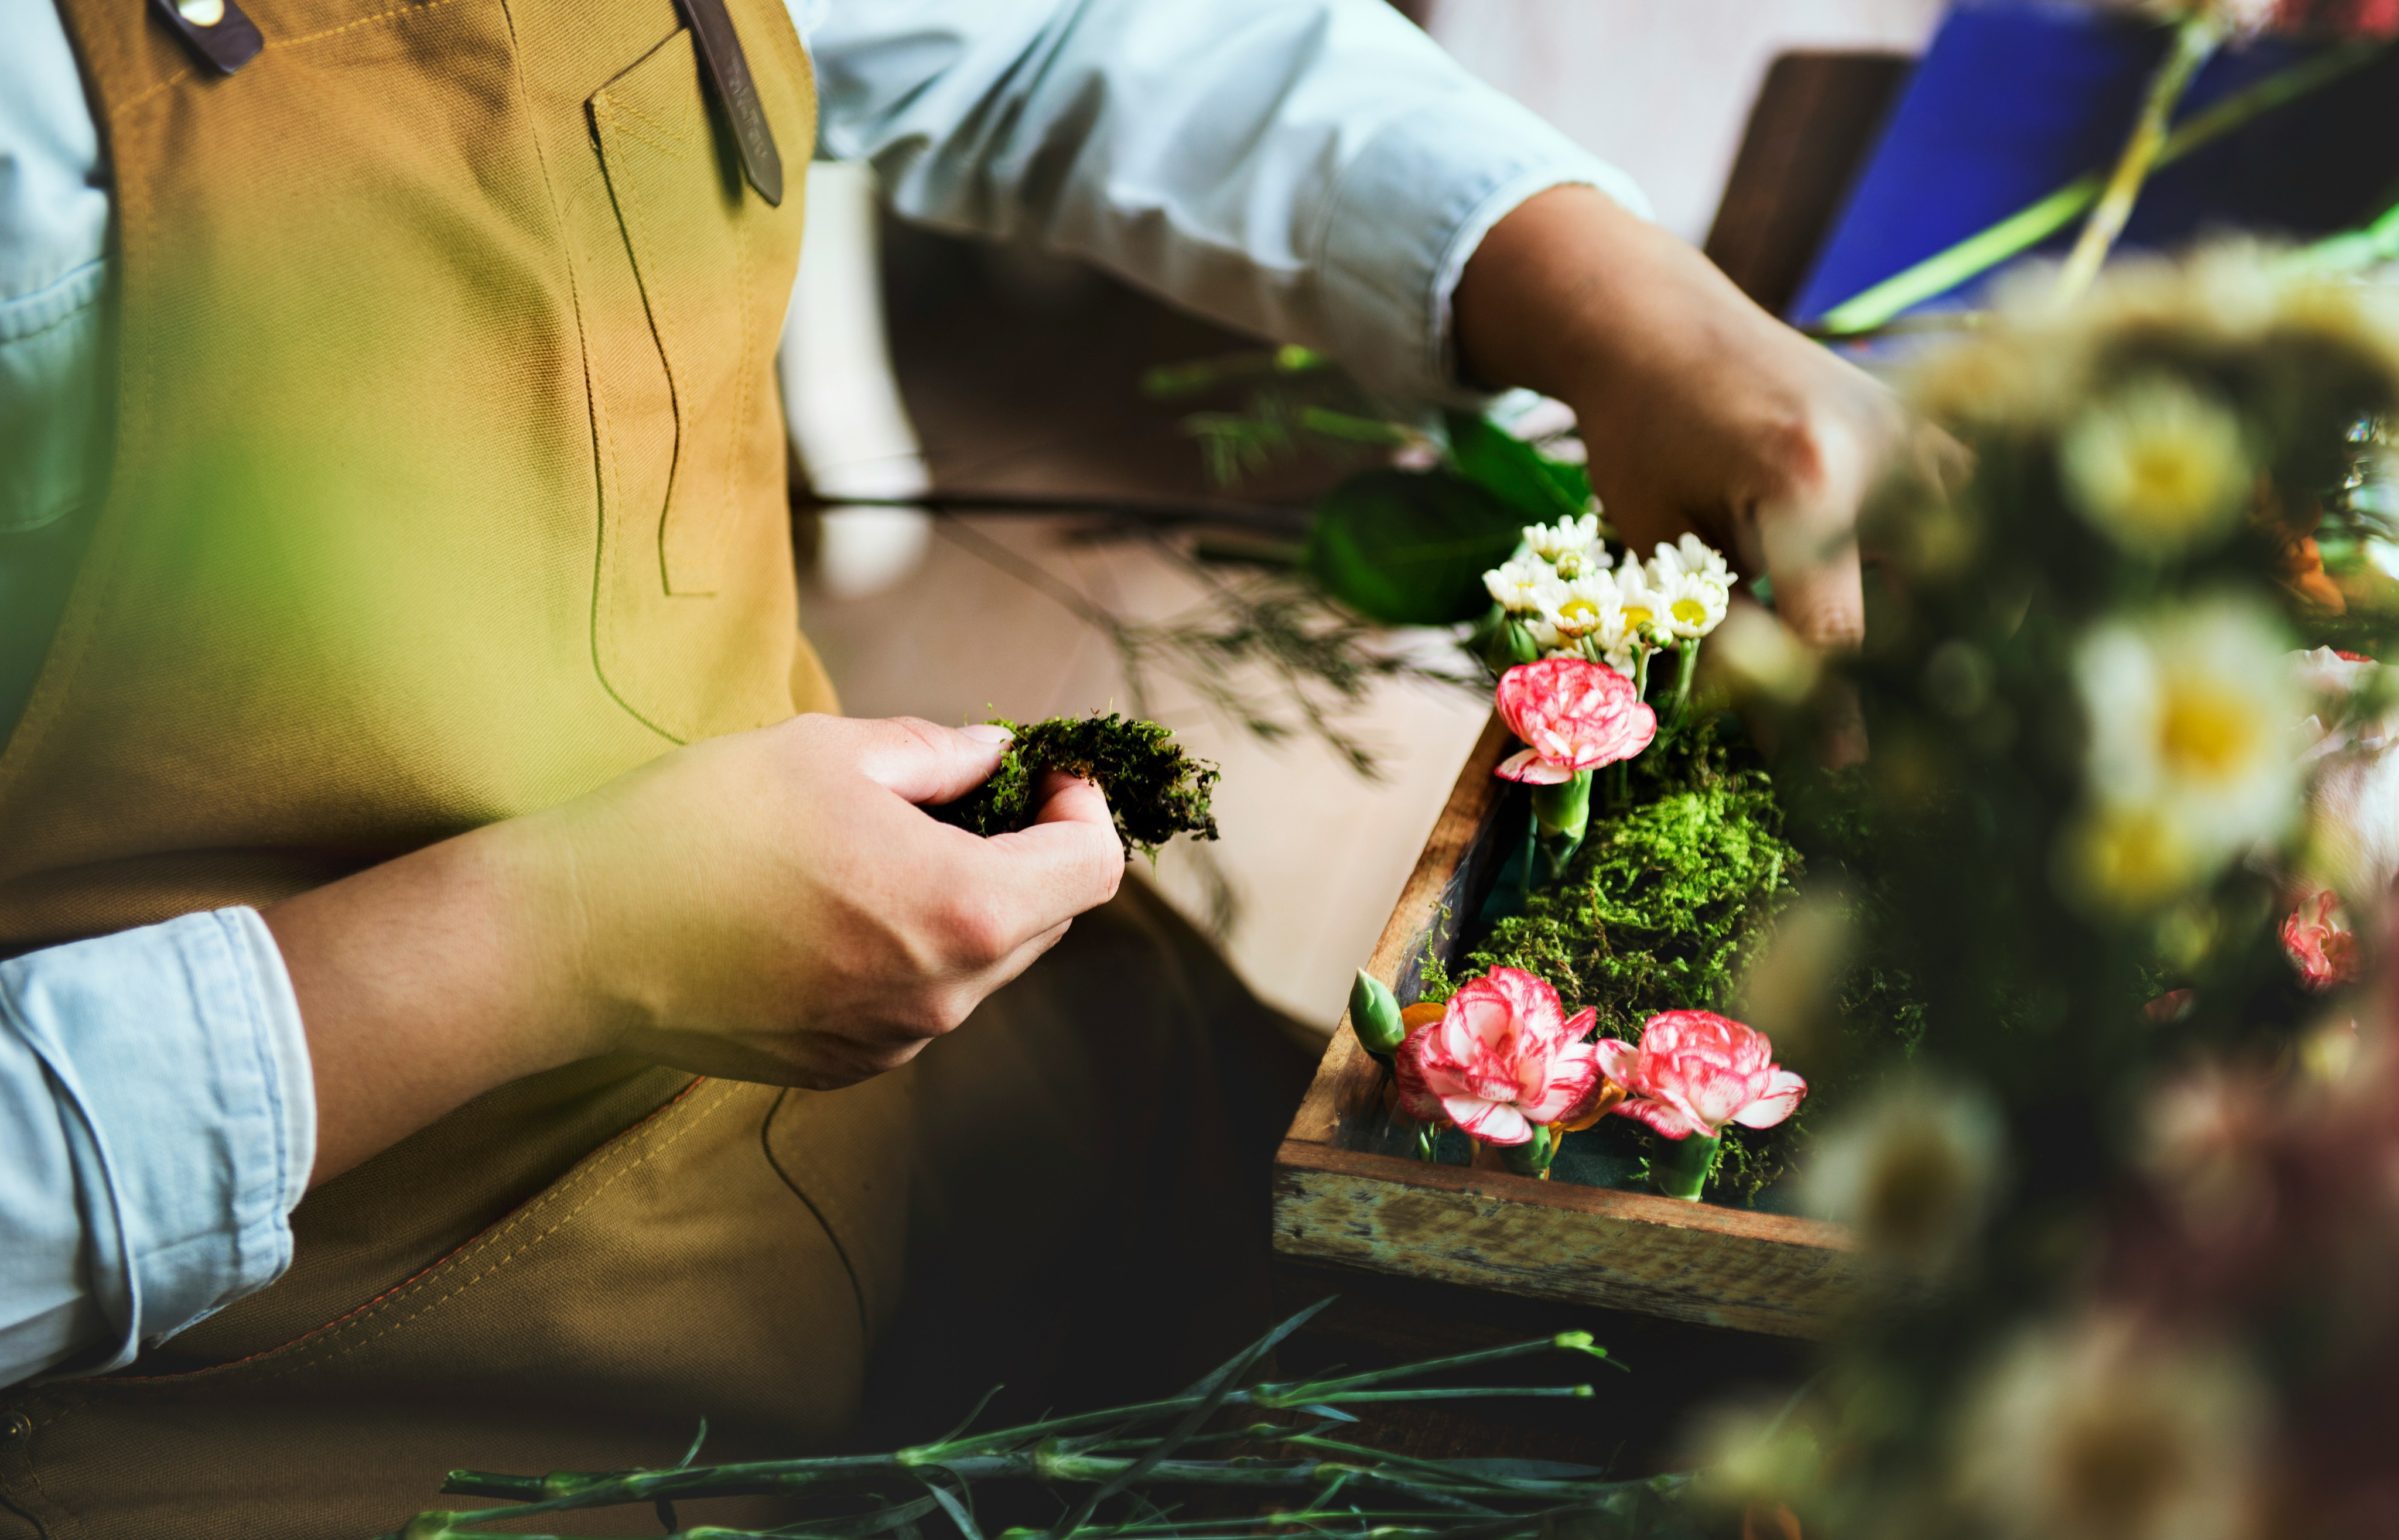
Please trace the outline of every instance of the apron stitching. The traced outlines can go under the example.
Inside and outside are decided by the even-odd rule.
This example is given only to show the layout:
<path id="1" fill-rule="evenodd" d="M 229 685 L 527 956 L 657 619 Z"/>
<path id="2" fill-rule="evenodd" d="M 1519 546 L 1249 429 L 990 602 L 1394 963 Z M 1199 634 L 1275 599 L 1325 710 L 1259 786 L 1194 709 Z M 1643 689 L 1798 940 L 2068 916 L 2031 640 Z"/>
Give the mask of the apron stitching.
<path id="1" fill-rule="evenodd" d="M 350 1325 L 523 1223 L 532 1211 L 554 1200 L 561 1190 L 588 1179 L 591 1167 L 617 1146 L 640 1137 L 652 1124 L 667 1116 L 710 1081 L 700 1076 L 663 1105 L 609 1141 L 554 1185 L 425 1268 L 347 1311 L 285 1342 L 224 1363 L 175 1374 L 145 1376 L 117 1376 L 78 1383 L 94 1390 L 119 1384 L 167 1384 L 223 1372 L 291 1350 L 324 1334 Z M 61 1406 L 53 1420 L 64 1417 L 68 1409 Z"/>
<path id="2" fill-rule="evenodd" d="M 678 146 L 673 152 L 678 158 L 685 158 L 692 144 L 692 135 L 687 129 L 676 128 L 634 103 L 619 98 L 604 88 L 599 95 L 608 101 L 613 111 L 647 126 Z"/>
<path id="3" fill-rule="evenodd" d="M 690 1122 L 667 1140 L 610 1173 L 579 1205 L 495 1263 L 427 1304 L 334 1351 L 301 1359 L 265 1377 L 283 1377 L 344 1357 L 431 1312 L 493 1275 L 564 1228 L 607 1192 L 614 1182 L 668 1150 L 732 1099 L 732 1088 L 728 1084 L 725 1093 L 696 1112 Z M 487 1250 L 501 1237 L 496 1235 L 472 1250 Z"/>
<path id="4" fill-rule="evenodd" d="M 396 16 L 429 12 L 452 4 L 455 0 L 413 0 L 413 3 L 353 20 L 320 32 L 283 40 L 278 46 L 290 47 L 315 42 L 388 20 Z"/>
<path id="5" fill-rule="evenodd" d="M 739 521 L 741 500 L 741 469 L 747 443 L 756 331 L 752 311 L 752 248 L 756 235 L 756 224 L 745 220 L 736 237 L 737 265 L 737 314 L 740 319 L 741 344 L 737 379 L 737 398 L 733 419 L 735 431 L 727 435 L 724 504 L 713 529 L 706 532 L 701 547 L 709 581 L 714 586 L 723 546 Z M 736 194 L 746 200 L 746 190 Z"/>
<path id="6" fill-rule="evenodd" d="M 190 66 L 183 66 L 142 91 L 117 103 L 111 109 L 109 115 L 114 118 L 126 115 L 153 98 L 193 77 L 194 72 Z"/>
<path id="7" fill-rule="evenodd" d="M 595 103 L 604 103 L 607 124 L 619 135 L 647 145 L 671 158 L 681 160 L 688 158 L 688 141 L 671 142 L 660 137 L 668 131 L 652 120 L 617 101 L 603 90 L 595 97 Z"/>

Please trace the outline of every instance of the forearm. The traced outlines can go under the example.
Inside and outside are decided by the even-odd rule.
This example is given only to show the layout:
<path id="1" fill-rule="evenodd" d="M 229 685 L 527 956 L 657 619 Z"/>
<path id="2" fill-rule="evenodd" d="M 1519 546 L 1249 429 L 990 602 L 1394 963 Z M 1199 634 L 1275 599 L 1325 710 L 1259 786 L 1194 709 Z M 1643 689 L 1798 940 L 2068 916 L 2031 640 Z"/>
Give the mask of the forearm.
<path id="1" fill-rule="evenodd" d="M 1591 480 L 1619 534 L 1637 552 L 1694 531 L 1750 575 L 1770 574 L 1777 613 L 1804 638 L 1823 644 L 1852 645 L 1863 633 L 1863 602 L 1853 530 L 1854 513 L 1890 457 L 1909 440 L 1905 419 L 1885 387 L 1756 306 L 1698 250 L 1585 188 L 1558 187 L 1527 200 L 1494 226 L 1465 267 L 1454 302 L 1462 362 L 1486 385 L 1529 385 L 1573 406 L 1590 455 Z"/>
<path id="2" fill-rule="evenodd" d="M 1588 182 L 1637 207 L 1632 182 L 1469 73 L 1380 0 L 853 0 L 837 5 L 810 39 L 820 65 L 823 142 L 834 155 L 874 160 L 895 209 L 908 218 L 1036 245 L 1093 263 L 1242 331 L 1325 349 L 1375 387 L 1404 399 L 1457 396 L 1446 356 L 1449 295 L 1459 267 L 1492 222 L 1541 187 Z"/>
<path id="3" fill-rule="evenodd" d="M 572 851 L 536 818 L 513 821 L 454 838 L 288 900 L 264 912 L 289 973 L 307 1034 L 319 1113 L 314 1182 L 338 1174 L 489 1089 L 603 1050 L 607 1022 L 581 974 L 581 919 L 567 871 Z"/>
<path id="4" fill-rule="evenodd" d="M 1694 247 L 1588 187 L 1561 185 L 1532 196 L 1498 223 L 1482 240 L 1461 274 L 1453 303 L 1460 367 L 1477 384 L 1517 387 L 1620 411 L 1649 372 L 1666 362 L 1720 363 L 1730 350 L 1788 330 L 1753 303 Z"/>

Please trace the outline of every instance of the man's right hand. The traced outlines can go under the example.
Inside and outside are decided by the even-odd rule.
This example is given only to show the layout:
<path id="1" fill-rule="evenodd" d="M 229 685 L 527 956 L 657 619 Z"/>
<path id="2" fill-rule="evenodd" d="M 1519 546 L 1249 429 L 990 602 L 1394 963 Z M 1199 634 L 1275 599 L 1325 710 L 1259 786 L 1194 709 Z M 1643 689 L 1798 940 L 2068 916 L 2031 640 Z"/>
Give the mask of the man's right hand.
<path id="1" fill-rule="evenodd" d="M 704 1074 L 823 1088 L 845 1085 L 902 1064 L 1057 941 L 1073 916 L 1111 898 L 1123 873 L 1123 853 L 1096 787 L 1053 776 L 1035 826 L 988 840 L 933 820 L 915 804 L 951 801 L 990 775 L 1000 749 L 986 730 L 811 716 L 679 750 L 577 801 L 461 836 L 288 901 L 265 912 L 292 978 L 311 1047 L 319 1102 L 318 1181 L 348 1168 L 488 1088 L 576 1059 L 625 1051 Z"/>

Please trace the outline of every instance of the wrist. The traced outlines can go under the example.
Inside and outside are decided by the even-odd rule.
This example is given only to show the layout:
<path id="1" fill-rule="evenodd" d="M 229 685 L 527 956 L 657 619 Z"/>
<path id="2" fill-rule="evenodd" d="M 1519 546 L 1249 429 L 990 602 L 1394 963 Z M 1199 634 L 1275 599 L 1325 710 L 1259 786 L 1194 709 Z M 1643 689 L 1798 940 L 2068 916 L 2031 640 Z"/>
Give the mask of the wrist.
<path id="1" fill-rule="evenodd" d="M 574 932 L 556 928 L 573 918 L 546 832 L 510 822 L 460 836 L 294 898 L 263 912 L 291 981 L 309 1050 L 319 1111 L 317 1182 L 337 1174 L 490 1089 L 612 1047 L 606 1020 L 590 1007 Z"/>

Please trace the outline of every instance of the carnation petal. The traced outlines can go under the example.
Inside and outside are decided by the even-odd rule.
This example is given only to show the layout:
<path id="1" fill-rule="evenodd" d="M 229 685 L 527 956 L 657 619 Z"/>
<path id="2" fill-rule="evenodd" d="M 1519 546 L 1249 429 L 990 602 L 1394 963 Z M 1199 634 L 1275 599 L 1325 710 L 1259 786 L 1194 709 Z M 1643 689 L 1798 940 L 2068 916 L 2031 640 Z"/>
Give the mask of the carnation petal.
<path id="1" fill-rule="evenodd" d="M 1499 1145 L 1518 1145 L 1531 1141 L 1531 1126 L 1514 1105 L 1461 1097 L 1443 1098 L 1443 1107 L 1464 1132 L 1485 1142 Z"/>
<path id="2" fill-rule="evenodd" d="M 1807 1093 L 1807 1086 L 1803 1079 L 1793 1072 L 1777 1068 L 1765 1093 L 1734 1114 L 1734 1121 L 1746 1128 L 1762 1128 L 1777 1125 L 1792 1114 Z"/>
<path id="3" fill-rule="evenodd" d="M 1601 1070 L 1610 1078 L 1631 1089 L 1639 1090 L 1635 1074 L 1639 1059 L 1639 1049 L 1633 1044 L 1617 1038 L 1602 1037 L 1592 1045 Z"/>
<path id="4" fill-rule="evenodd" d="M 1579 1045 L 1559 1050 L 1548 1062 L 1546 1081 L 1531 1100 L 1518 1103 L 1524 1115 L 1535 1123 L 1553 1123 L 1589 1096 L 1601 1073 L 1595 1050 L 1588 1045 Z"/>
<path id="5" fill-rule="evenodd" d="M 1701 1126 L 1692 1121 L 1681 1111 L 1663 1102 L 1645 1098 L 1626 1100 L 1614 1109 L 1615 1113 L 1638 1118 L 1664 1138 L 1680 1139 L 1706 1131 Z"/>
<path id="6" fill-rule="evenodd" d="M 1544 759 L 1532 749 L 1525 749 L 1504 760 L 1494 771 L 1498 777 L 1527 784 L 1561 784 L 1572 778 L 1573 771 Z"/>

